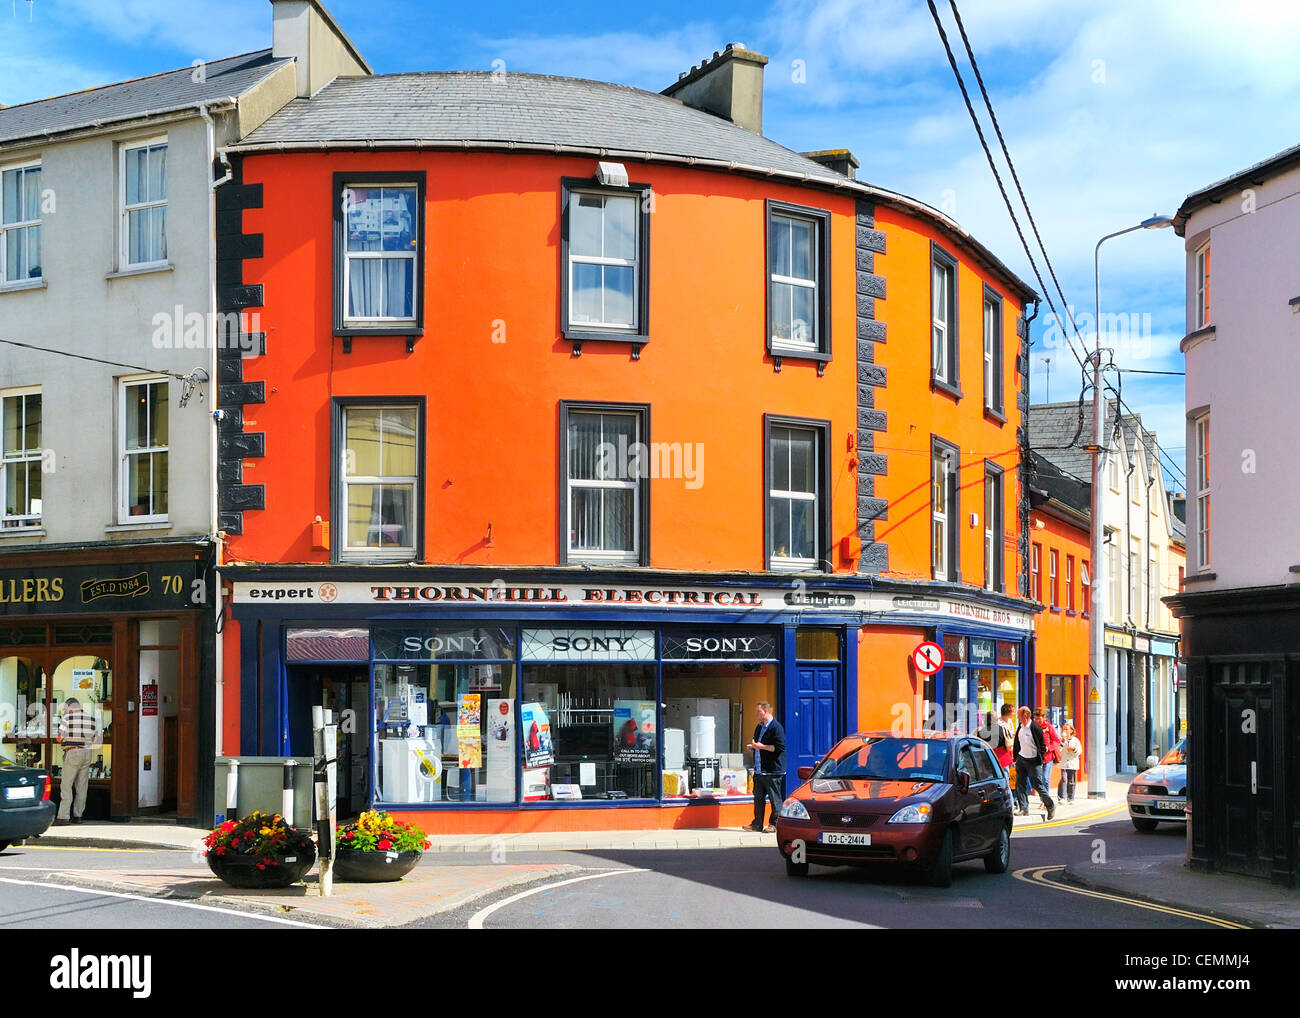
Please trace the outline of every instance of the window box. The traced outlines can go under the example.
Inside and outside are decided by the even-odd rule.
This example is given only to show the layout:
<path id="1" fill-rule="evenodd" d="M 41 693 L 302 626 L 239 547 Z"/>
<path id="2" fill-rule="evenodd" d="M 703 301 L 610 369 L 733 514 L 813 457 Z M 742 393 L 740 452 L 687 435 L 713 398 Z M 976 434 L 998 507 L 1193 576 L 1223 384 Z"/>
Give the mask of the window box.
<path id="1" fill-rule="evenodd" d="M 649 404 L 582 403 L 565 401 L 560 405 L 560 471 L 563 503 L 559 510 L 562 532 L 560 536 L 561 564 L 626 565 L 649 565 Z"/>
<path id="2" fill-rule="evenodd" d="M 334 334 L 344 339 L 344 352 L 350 352 L 353 336 L 406 336 L 408 353 L 416 337 L 423 336 L 425 260 L 425 175 L 424 171 L 371 173 L 335 173 L 333 178 L 334 254 Z"/>
<path id="3" fill-rule="evenodd" d="M 769 200 L 766 206 L 767 274 L 767 350 L 773 357 L 806 359 L 822 363 L 831 360 L 830 245 L 831 214 L 825 210 Z"/>
<path id="4" fill-rule="evenodd" d="M 829 456 L 830 422 L 764 415 L 766 499 L 765 503 L 766 569 L 789 572 L 831 571 L 829 546 L 831 530 L 829 490 L 830 465 Z"/>
<path id="5" fill-rule="evenodd" d="M 342 525 L 330 528 L 333 561 L 400 562 L 419 560 L 423 558 L 424 454 L 425 406 L 424 397 L 336 398 L 333 410 L 332 486 L 334 512 Z"/>
<path id="6" fill-rule="evenodd" d="M 575 341 L 617 341 L 633 343 L 637 349 L 648 340 L 650 206 L 652 202 L 651 185 L 632 183 L 625 187 L 602 185 L 586 178 L 563 178 L 561 202 L 561 325 L 564 338 Z"/>

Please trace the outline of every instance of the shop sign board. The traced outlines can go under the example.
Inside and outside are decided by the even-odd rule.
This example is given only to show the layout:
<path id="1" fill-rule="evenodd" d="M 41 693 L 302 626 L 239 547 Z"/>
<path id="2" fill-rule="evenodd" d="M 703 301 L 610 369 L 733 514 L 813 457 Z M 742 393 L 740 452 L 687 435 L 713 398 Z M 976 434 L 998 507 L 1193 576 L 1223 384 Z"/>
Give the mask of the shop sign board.
<path id="1" fill-rule="evenodd" d="M 1131 634 L 1107 630 L 1104 635 L 1105 639 L 1105 645 L 1121 649 L 1133 649 L 1133 638 Z"/>
<path id="2" fill-rule="evenodd" d="M 654 661 L 656 656 L 655 630 L 588 628 L 541 629 L 525 628 L 521 634 L 522 656 L 524 661 Z"/>
<path id="3" fill-rule="evenodd" d="M 664 660 L 701 661 L 750 660 L 774 660 L 779 657 L 777 639 L 773 633 L 754 633 L 742 634 L 727 632 L 693 631 L 684 633 L 665 632 L 662 639 L 662 656 Z"/>
<path id="4" fill-rule="evenodd" d="M 1150 645 L 1150 652 L 1155 656 L 1174 657 L 1176 653 L 1176 644 L 1171 641 L 1156 639 L 1152 639 Z"/>
<path id="5" fill-rule="evenodd" d="M 137 562 L 107 563 L 91 565 L 47 566 L 0 570 L 0 617 L 58 614 L 90 614 L 195 609 L 211 603 L 209 578 L 204 576 L 201 562 L 194 560 L 143 564 Z"/>
<path id="6" fill-rule="evenodd" d="M 626 608 L 638 610 L 780 612 L 795 608 L 808 613 L 850 611 L 875 614 L 882 618 L 923 616 L 936 621 L 952 617 L 1031 631 L 1033 618 L 1029 613 L 999 607 L 972 599 L 902 596 L 871 590 L 818 590 L 802 584 L 796 587 L 739 587 L 626 585 L 603 587 L 577 584 L 539 585 L 510 585 L 499 581 L 486 585 L 435 582 L 410 584 L 323 581 L 235 581 L 234 601 L 241 605 L 278 604 L 284 606 L 370 605 L 390 610 L 397 608 L 548 609 L 593 609 Z"/>
<path id="7" fill-rule="evenodd" d="M 375 660 L 510 660 L 514 658 L 514 640 L 512 630 L 506 627 L 489 626 L 439 625 L 434 624 L 408 625 L 375 625 L 372 636 Z"/>

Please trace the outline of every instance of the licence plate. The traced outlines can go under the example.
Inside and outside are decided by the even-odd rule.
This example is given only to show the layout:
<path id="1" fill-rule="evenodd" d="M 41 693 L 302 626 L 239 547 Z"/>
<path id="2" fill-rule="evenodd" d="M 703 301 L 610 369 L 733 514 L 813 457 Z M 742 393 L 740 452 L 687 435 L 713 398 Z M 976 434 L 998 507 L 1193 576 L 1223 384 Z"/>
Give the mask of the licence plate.
<path id="1" fill-rule="evenodd" d="M 871 844 L 871 834 L 822 832 L 819 838 L 820 843 L 824 845 L 867 846 Z"/>
<path id="2" fill-rule="evenodd" d="M 36 790 L 34 786 L 26 787 L 5 787 L 5 798 L 9 800 L 16 800 L 35 799 L 35 794 Z"/>
<path id="3" fill-rule="evenodd" d="M 1181 802 L 1171 801 L 1157 801 L 1154 806 L 1158 810 L 1183 812 L 1185 808 L 1185 804 Z"/>

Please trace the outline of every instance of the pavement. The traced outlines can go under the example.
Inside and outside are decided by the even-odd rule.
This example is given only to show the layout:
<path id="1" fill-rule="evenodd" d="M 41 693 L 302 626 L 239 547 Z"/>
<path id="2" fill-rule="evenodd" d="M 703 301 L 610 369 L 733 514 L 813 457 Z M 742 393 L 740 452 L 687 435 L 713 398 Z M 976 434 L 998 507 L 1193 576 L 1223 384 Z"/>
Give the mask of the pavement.
<path id="1" fill-rule="evenodd" d="M 422 864 L 397 883 L 335 884 L 331 897 L 319 896 L 315 871 L 293 888 L 269 891 L 237 891 L 195 869 L 207 830 L 164 823 L 130 823 L 62 825 L 28 844 L 58 848 L 170 849 L 191 852 L 191 866 L 125 866 L 103 871 L 78 870 L 47 874 L 46 880 L 127 893 L 192 900 L 211 905 L 287 916 L 301 921 L 361 928 L 400 926 L 454 910 L 509 889 L 561 878 L 579 872 L 583 867 L 567 864 L 511 862 L 524 853 L 776 847 L 776 836 L 731 829 L 577 832 L 538 832 L 490 835 L 430 835 L 431 852 L 488 855 L 490 863 Z M 1254 927 L 1300 928 L 1300 890 L 1284 888 L 1259 878 L 1191 871 L 1180 854 L 1065 866 L 1063 880 L 1086 889 L 1190 910 Z M 1026 834 L 1090 822 L 1124 818 L 1128 779 L 1108 781 L 1105 798 L 1079 796 L 1074 804 L 1059 804 L 1052 822 L 1032 795 L 1030 816 L 1014 818 L 1016 832 Z"/>

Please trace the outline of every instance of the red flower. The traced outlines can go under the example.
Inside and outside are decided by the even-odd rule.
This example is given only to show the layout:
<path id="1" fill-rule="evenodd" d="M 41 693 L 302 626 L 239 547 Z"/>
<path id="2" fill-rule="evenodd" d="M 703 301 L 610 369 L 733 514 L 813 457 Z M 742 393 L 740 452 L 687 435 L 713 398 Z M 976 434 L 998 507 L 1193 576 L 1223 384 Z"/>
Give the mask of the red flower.
<path id="1" fill-rule="evenodd" d="M 263 863 L 259 863 L 256 867 L 260 870 L 265 870 L 267 866 Z"/>
<path id="2" fill-rule="evenodd" d="M 386 838 L 380 840 L 377 845 L 377 848 L 382 851 L 385 851 L 392 847 L 392 842 Z"/>

